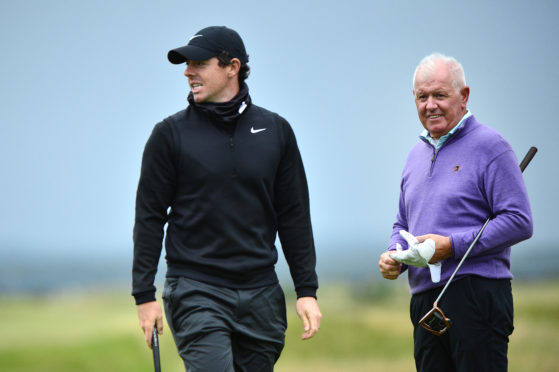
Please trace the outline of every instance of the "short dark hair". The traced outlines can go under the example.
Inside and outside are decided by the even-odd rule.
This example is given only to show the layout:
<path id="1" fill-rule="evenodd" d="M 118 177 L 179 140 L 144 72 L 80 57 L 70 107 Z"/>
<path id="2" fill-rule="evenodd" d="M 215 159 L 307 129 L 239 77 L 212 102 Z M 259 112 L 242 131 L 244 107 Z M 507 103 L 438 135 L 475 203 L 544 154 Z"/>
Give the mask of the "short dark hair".
<path id="1" fill-rule="evenodd" d="M 242 63 L 241 61 L 241 66 L 239 71 L 238 78 L 239 86 L 241 86 L 243 82 L 247 79 L 250 73 L 250 68 L 247 63 Z M 230 64 L 232 59 L 232 58 L 227 51 L 222 51 L 221 53 L 216 56 L 218 60 L 218 65 L 222 67 L 224 67 Z M 247 61 L 248 59 L 248 54 L 247 56 Z"/>

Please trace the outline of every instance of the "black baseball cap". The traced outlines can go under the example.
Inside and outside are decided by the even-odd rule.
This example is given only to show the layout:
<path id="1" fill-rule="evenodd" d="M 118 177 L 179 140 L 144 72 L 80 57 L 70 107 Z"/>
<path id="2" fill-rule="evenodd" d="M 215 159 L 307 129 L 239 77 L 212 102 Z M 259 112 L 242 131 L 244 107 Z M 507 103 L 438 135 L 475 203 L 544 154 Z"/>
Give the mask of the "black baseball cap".
<path id="1" fill-rule="evenodd" d="M 248 58 L 243 41 L 237 32 L 224 26 L 210 26 L 199 31 L 189 39 L 187 45 L 168 51 L 168 59 L 171 63 L 176 64 L 184 63 L 187 60 L 202 61 L 217 56 L 223 51 L 228 52 L 229 56 L 233 58 L 238 58 L 242 64 L 248 63 Z"/>

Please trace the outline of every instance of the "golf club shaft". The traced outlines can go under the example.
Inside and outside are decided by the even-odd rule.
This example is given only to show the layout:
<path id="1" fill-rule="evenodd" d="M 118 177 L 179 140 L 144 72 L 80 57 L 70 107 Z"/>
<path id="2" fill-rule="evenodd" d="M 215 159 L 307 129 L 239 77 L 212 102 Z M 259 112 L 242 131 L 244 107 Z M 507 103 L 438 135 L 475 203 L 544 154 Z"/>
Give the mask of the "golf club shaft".
<path id="1" fill-rule="evenodd" d="M 152 333 L 152 346 L 153 356 L 154 366 L 155 372 L 161 372 L 160 360 L 159 349 L 159 343 L 158 336 L 157 327 L 155 326 Z"/>
<path id="2" fill-rule="evenodd" d="M 483 232 L 490 221 L 492 217 L 489 217 L 485 222 L 466 252 L 447 282 L 443 289 L 435 301 L 435 304 L 438 303 L 444 293 L 454 277 L 461 266 L 472 249 L 480 238 Z M 531 147 L 520 164 L 521 173 L 523 172 L 535 155 L 537 151 L 537 147 Z"/>

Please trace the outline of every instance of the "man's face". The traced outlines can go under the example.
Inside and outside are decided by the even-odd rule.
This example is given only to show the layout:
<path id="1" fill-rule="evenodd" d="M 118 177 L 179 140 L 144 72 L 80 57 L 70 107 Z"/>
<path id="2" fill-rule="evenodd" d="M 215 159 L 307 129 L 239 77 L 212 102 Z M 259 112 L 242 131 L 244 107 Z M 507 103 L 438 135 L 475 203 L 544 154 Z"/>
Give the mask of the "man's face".
<path id="1" fill-rule="evenodd" d="M 456 126 L 466 112 L 466 106 L 469 95 L 469 87 L 466 86 L 458 90 L 452 86 L 452 78 L 448 68 L 444 63 L 437 63 L 433 73 L 426 73 L 420 69 L 417 74 L 413 91 L 419 118 L 424 127 L 434 139 L 445 135 Z"/>
<path id="2" fill-rule="evenodd" d="M 189 85 L 195 102 L 226 102 L 233 98 L 238 93 L 238 88 L 237 77 L 232 70 L 232 65 L 222 67 L 218 65 L 218 60 L 215 56 L 207 60 L 199 61 L 187 60 L 186 64 L 187 66 L 184 74 L 188 79 Z"/>

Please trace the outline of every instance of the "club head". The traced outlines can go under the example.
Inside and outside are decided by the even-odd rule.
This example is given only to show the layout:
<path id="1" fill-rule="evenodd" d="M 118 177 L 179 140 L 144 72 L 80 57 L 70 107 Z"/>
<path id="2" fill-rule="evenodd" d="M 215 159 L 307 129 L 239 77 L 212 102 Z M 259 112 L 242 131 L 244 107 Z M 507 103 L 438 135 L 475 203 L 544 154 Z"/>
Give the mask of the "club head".
<path id="1" fill-rule="evenodd" d="M 420 320 L 418 324 L 425 329 L 435 335 L 439 336 L 443 334 L 450 328 L 451 324 L 451 320 L 445 316 L 441 309 L 435 303 L 433 308 Z"/>

